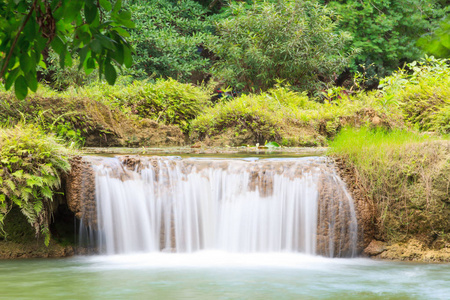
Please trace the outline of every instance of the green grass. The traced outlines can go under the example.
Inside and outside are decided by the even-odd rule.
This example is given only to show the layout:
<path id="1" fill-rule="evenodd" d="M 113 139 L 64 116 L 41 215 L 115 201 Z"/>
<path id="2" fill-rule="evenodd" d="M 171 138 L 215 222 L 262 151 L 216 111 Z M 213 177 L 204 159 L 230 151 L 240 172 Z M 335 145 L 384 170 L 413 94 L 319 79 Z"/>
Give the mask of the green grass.
<path id="1" fill-rule="evenodd" d="M 438 138 L 429 135 L 403 129 L 392 129 L 361 127 L 362 128 L 345 127 L 329 144 L 330 149 L 328 153 L 332 155 L 340 155 L 345 156 L 356 163 L 365 163 L 370 164 L 372 159 L 385 156 L 387 151 L 394 151 L 397 149 L 401 149 L 407 145 L 420 143 L 437 139 Z"/>

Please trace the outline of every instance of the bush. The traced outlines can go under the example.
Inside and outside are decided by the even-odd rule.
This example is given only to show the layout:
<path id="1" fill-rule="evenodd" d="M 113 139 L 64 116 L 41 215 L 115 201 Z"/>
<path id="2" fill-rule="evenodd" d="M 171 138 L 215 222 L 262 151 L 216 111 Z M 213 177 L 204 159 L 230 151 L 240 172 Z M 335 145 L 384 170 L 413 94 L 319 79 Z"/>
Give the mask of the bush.
<path id="1" fill-rule="evenodd" d="M 175 126 L 165 125 L 156 121 L 157 117 L 152 120 L 141 118 L 131 112 L 131 108 L 127 106 L 120 107 L 121 100 L 126 105 L 127 90 L 131 93 L 130 97 L 136 100 L 139 95 L 139 89 L 134 90 L 131 85 L 126 88 L 120 85 L 112 86 L 106 84 L 98 83 L 91 86 L 75 89 L 69 89 L 63 92 L 58 92 L 42 87 L 34 94 L 22 101 L 15 98 L 13 94 L 6 92 L 0 93 L 0 123 L 6 126 L 12 126 L 20 122 L 33 124 L 44 131 L 54 133 L 69 143 L 79 146 L 98 147 L 105 146 L 134 147 L 171 145 L 176 146 L 184 143 L 184 138 L 180 129 Z M 122 98 L 116 98 L 112 96 L 119 96 Z"/>
<path id="2" fill-rule="evenodd" d="M 438 57 L 445 58 L 450 58 L 450 17 L 448 17 L 443 21 L 441 22 L 439 27 L 434 31 L 432 35 L 427 35 L 421 38 L 417 43 L 427 52 Z"/>
<path id="3" fill-rule="evenodd" d="M 428 57 L 423 60 L 408 64 L 407 67 L 410 71 L 403 69 L 394 73 L 392 76 L 384 78 L 381 82 L 381 86 L 383 90 L 383 99 L 395 99 L 394 104 L 399 105 L 403 112 L 406 121 L 413 126 L 422 131 L 434 131 L 445 134 L 450 132 L 448 122 L 448 112 L 450 109 L 450 71 L 449 60 L 438 60 L 432 57 Z"/>
<path id="4" fill-rule="evenodd" d="M 81 96 L 92 98 L 107 104 L 112 107 L 119 107 L 122 111 L 136 115 L 140 118 L 147 118 L 170 125 L 175 125 L 184 131 L 188 131 L 190 127 L 190 120 L 195 118 L 203 109 L 207 105 L 210 97 L 209 92 L 202 88 L 189 84 L 184 84 L 170 78 L 167 80 L 158 79 L 155 83 L 151 83 L 143 81 L 136 81 L 125 86 L 107 86 L 106 84 L 94 85 L 78 91 Z"/>
<path id="5" fill-rule="evenodd" d="M 344 96 L 336 100 L 331 104 L 327 102 L 323 104 L 310 100 L 306 94 L 295 92 L 286 87 L 279 86 L 260 94 L 250 94 L 220 102 L 213 107 L 208 108 L 192 122 L 191 138 L 195 141 L 202 141 L 208 144 L 219 145 L 232 145 L 237 146 L 258 143 L 262 144 L 266 141 L 275 141 L 285 146 L 322 146 L 327 144 L 326 138 L 332 138 L 339 130 L 343 124 L 357 126 L 367 123 L 373 123 L 377 126 L 395 126 L 398 116 L 385 114 L 381 104 L 375 96 L 362 94 L 354 97 Z"/>
<path id="6" fill-rule="evenodd" d="M 269 90 L 269 92 L 258 95 L 253 94 L 241 96 L 230 101 L 224 101 L 211 108 L 207 108 L 204 113 L 194 120 L 193 125 L 193 129 L 200 139 L 220 134 L 228 129 L 232 129 L 236 135 L 249 133 L 252 137 L 252 143 L 255 142 L 263 143 L 268 140 L 275 140 L 280 141 L 283 124 L 292 114 L 292 109 L 297 109 L 297 106 L 306 106 L 310 102 L 306 95 L 289 91 L 283 88 Z"/>
<path id="7" fill-rule="evenodd" d="M 232 16 L 217 23 L 217 37 L 210 40 L 207 46 L 212 51 L 220 58 L 213 67 L 214 74 L 229 84 L 239 89 L 250 90 L 266 90 L 274 86 L 277 79 L 285 79 L 298 89 L 313 91 L 320 85 L 318 80 L 329 81 L 333 79 L 333 74 L 340 72 L 347 65 L 348 57 L 342 50 L 349 38 L 347 34 L 336 31 L 336 25 L 333 21 L 334 15 L 330 9 L 320 5 L 315 1 L 289 0 L 275 3 L 263 2 L 258 2 L 246 9 L 243 4 L 231 4 L 231 10 Z"/>
<path id="8" fill-rule="evenodd" d="M 18 125 L 8 129 L 0 129 L 0 233 L 5 234 L 1 232 L 3 227 L 3 220 L 13 206 L 18 206 L 29 222 L 35 228 L 36 236 L 40 233 L 44 235 L 46 244 L 48 245 L 50 236 L 49 225 L 54 190 L 60 187 L 60 173 L 69 171 L 70 165 L 68 161 L 69 151 L 60 144 L 56 138 L 41 131 L 34 126 Z"/>

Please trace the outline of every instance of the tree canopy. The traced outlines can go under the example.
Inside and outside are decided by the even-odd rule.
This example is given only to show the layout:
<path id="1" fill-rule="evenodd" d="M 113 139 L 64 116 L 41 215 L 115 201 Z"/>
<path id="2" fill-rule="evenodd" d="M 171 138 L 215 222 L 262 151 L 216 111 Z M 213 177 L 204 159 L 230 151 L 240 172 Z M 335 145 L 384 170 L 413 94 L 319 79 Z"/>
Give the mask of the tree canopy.
<path id="1" fill-rule="evenodd" d="M 100 76 L 104 75 L 109 84 L 113 84 L 118 76 L 115 67 L 124 65 L 128 67 L 132 66 L 132 47 L 126 39 L 129 35 L 126 29 L 134 27 L 130 12 L 122 8 L 122 1 L 100 0 L 35 0 L 31 1 L 23 0 L 0 0 L 0 78 L 4 80 L 4 85 L 7 90 L 14 84 L 16 96 L 21 99 L 26 97 L 28 90 L 36 91 L 38 84 L 36 67 L 39 65 L 45 68 L 45 53 L 50 48 L 59 55 L 61 67 L 72 65 L 72 53 L 77 51 L 79 58 L 79 69 L 84 69 L 87 74 L 98 67 Z"/>
<path id="2" fill-rule="evenodd" d="M 224 78 L 230 84 L 244 90 L 253 89 L 257 90 L 271 88 L 277 79 L 289 81 L 293 85 L 301 89 L 310 90 L 317 88 L 318 80 L 329 81 L 334 73 L 339 73 L 348 63 L 348 54 L 343 51 L 344 45 L 349 39 L 348 34 L 337 29 L 332 10 L 314 1 L 288 0 L 275 3 L 259 2 L 249 7 L 241 4 L 231 6 L 232 17 L 224 19 L 217 23 L 217 38 L 209 42 L 207 46 L 220 58 L 214 67 L 217 75 Z"/>

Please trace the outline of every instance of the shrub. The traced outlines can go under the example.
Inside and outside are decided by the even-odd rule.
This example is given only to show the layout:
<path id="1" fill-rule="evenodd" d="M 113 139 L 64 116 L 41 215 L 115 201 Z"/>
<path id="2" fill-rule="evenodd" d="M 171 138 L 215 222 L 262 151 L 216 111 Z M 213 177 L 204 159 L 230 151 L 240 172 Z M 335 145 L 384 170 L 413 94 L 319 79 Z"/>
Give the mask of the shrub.
<path id="1" fill-rule="evenodd" d="M 425 131 L 434 131 L 442 133 L 450 133 L 448 123 L 447 123 L 450 104 L 450 68 L 448 60 L 438 60 L 432 57 L 427 57 L 420 61 L 408 64 L 407 66 L 410 71 L 403 69 L 396 72 L 391 76 L 385 78 L 379 83 L 383 90 L 383 94 L 382 99 L 395 99 L 395 104 L 399 105 L 403 112 L 406 121 L 420 130 Z"/>
<path id="2" fill-rule="evenodd" d="M 188 131 L 190 126 L 190 120 L 196 117 L 208 103 L 210 97 L 209 92 L 202 88 L 189 84 L 184 84 L 170 78 L 167 80 L 159 79 L 154 83 L 142 81 L 136 81 L 125 86 L 108 86 L 105 84 L 97 84 L 78 91 L 79 95 L 92 98 L 107 104 L 112 107 L 119 107 L 122 111 L 134 114 L 141 118 L 147 118 L 170 125 L 177 125 L 184 131 Z"/>
<path id="3" fill-rule="evenodd" d="M 69 151 L 60 144 L 56 138 L 41 131 L 34 126 L 18 125 L 12 128 L 0 129 L 0 229 L 3 229 L 3 220 L 13 206 L 18 206 L 29 222 L 35 229 L 36 235 L 40 233 L 44 235 L 46 244 L 48 245 L 50 236 L 49 225 L 54 190 L 60 187 L 60 173 L 69 171 L 70 165 L 68 161 Z"/>
<path id="4" fill-rule="evenodd" d="M 220 102 L 213 107 L 206 108 L 192 123 L 191 138 L 195 141 L 203 141 L 211 144 L 228 144 L 238 146 L 244 144 L 265 143 L 265 141 L 275 141 L 285 146 L 317 146 L 326 145 L 326 139 L 334 136 L 343 124 L 357 126 L 375 121 L 376 126 L 395 124 L 391 119 L 398 119 L 397 115 L 389 115 L 382 113 L 383 109 L 375 96 L 362 94 L 355 97 L 342 97 L 331 104 L 327 102 L 323 104 L 310 100 L 306 94 L 295 92 L 286 87 L 279 86 L 260 94 L 250 94 Z"/>
<path id="5" fill-rule="evenodd" d="M 110 86 L 106 84 L 97 83 L 96 85 L 75 89 L 71 88 L 63 92 L 58 92 L 40 87 L 38 91 L 23 101 L 19 100 L 9 92 L 0 93 L 0 124 L 7 126 L 12 126 L 20 122 L 30 123 L 47 132 L 54 133 L 69 143 L 79 146 L 89 146 L 93 147 L 110 146 L 128 147 L 132 146 L 139 147 L 146 146 L 179 145 L 184 143 L 184 136 L 178 127 L 156 122 L 157 117 L 153 120 L 143 119 L 131 112 L 131 108 L 127 106 L 120 107 L 119 103 L 122 99 L 126 104 L 124 86 Z M 132 85 L 127 88 L 131 93 L 130 98 L 137 99 L 140 90 L 134 90 Z M 112 97 L 113 93 L 122 98 L 117 99 Z"/>
<path id="6" fill-rule="evenodd" d="M 346 65 L 349 57 L 342 51 L 345 44 L 349 39 L 348 35 L 342 32 L 338 32 L 332 19 L 334 15 L 331 10 L 315 1 L 289 0 L 275 3 L 265 2 L 257 2 L 247 9 L 243 4 L 230 4 L 232 16 L 217 23 L 217 37 L 210 40 L 207 46 L 212 51 L 220 58 L 213 68 L 215 75 L 225 80 L 227 84 L 246 90 L 265 90 L 274 86 L 277 79 L 285 79 L 297 88 L 311 91 L 318 87 L 319 80 L 330 81 L 335 73 L 340 72 Z"/>
<path id="7" fill-rule="evenodd" d="M 441 22 L 439 27 L 434 31 L 432 35 L 427 35 L 421 38 L 417 43 L 427 52 L 438 57 L 445 58 L 450 58 L 450 17 L 447 16 L 447 18 Z"/>

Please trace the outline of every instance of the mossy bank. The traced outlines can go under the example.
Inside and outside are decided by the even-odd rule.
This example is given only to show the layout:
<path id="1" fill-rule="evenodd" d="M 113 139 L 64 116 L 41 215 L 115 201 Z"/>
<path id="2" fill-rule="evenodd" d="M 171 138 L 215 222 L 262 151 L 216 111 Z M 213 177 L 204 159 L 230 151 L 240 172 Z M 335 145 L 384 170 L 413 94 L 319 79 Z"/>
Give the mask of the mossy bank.
<path id="1" fill-rule="evenodd" d="M 450 141 L 438 139 L 403 131 L 388 132 L 363 128 L 359 130 L 349 129 L 343 132 L 332 144 L 331 155 L 335 157 L 341 171 L 341 175 L 347 183 L 355 198 L 364 200 L 372 210 L 372 223 L 362 224 L 367 238 L 375 240 L 365 252 L 369 256 L 388 259 L 423 261 L 441 261 L 450 262 Z"/>

